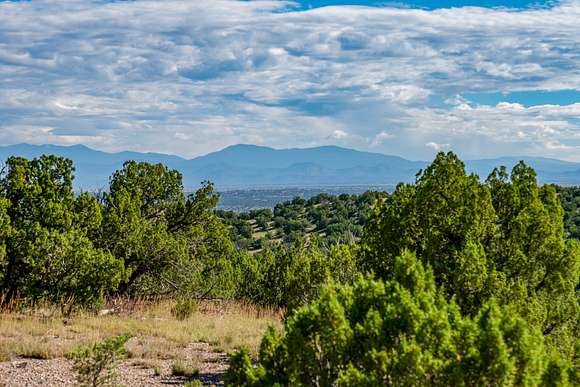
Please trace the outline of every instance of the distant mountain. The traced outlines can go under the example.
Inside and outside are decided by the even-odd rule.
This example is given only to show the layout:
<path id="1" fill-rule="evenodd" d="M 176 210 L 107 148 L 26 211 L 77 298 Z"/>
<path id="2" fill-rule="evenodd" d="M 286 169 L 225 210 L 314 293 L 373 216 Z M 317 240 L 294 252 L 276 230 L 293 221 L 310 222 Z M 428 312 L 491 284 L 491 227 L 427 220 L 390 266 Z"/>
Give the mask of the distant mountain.
<path id="1" fill-rule="evenodd" d="M 409 166 L 411 162 L 400 157 L 392 156 L 376 153 L 363 152 L 336 146 L 326 146 L 310 148 L 276 149 L 261 146 L 240 144 L 231 146 L 219 151 L 193 159 L 198 165 L 225 164 L 235 162 L 238 166 L 246 168 L 262 168 L 266 165 L 270 168 L 287 168 L 293 165 L 306 163 L 315 164 L 323 168 L 334 169 L 343 169 L 355 166 L 363 166 L 370 167 L 381 164 L 387 163 L 396 167 L 403 166 Z"/>
<path id="2" fill-rule="evenodd" d="M 299 149 L 275 149 L 252 145 L 235 145 L 216 152 L 190 160 L 188 172 L 202 178 L 208 178 L 220 186 L 238 187 L 255 186 L 320 186 L 386 184 L 394 184 L 402 180 L 408 181 L 426 163 L 406 160 L 399 157 L 359 151 L 333 146 Z"/>
<path id="3" fill-rule="evenodd" d="M 162 163 L 177 169 L 181 170 L 185 167 L 186 160 L 176 156 L 161 154 L 129 152 L 108 153 L 94 150 L 83 145 L 66 146 L 48 145 L 39 145 L 20 144 L 8 146 L 0 147 L 0 161 L 4 161 L 9 157 L 14 155 L 29 158 L 37 157 L 43 154 L 53 154 L 62 156 L 73 160 L 76 171 L 75 176 L 75 185 L 78 189 L 91 190 L 103 189 L 107 187 L 109 178 L 113 172 L 121 167 L 126 160 L 132 160 L 145 161 L 155 163 Z"/>
<path id="4" fill-rule="evenodd" d="M 0 147 L 0 161 L 14 155 L 31 158 L 46 154 L 56 154 L 73 159 L 76 169 L 75 187 L 79 189 L 90 190 L 106 188 L 109 176 L 127 160 L 147 161 L 153 163 L 162 163 L 183 173 L 185 187 L 189 189 L 195 188 L 204 180 L 211 180 L 220 189 L 276 186 L 281 187 L 307 187 L 373 185 L 394 185 L 401 181 L 412 182 L 418 170 L 428 165 L 427 161 L 412 161 L 399 157 L 360 151 L 333 146 L 299 149 L 275 149 L 253 145 L 236 145 L 190 160 L 166 154 L 129 152 L 109 153 L 94 150 L 82 145 L 65 146 L 20 144 Z M 510 168 L 521 159 L 536 169 L 541 182 L 569 185 L 580 185 L 580 164 L 553 159 L 530 157 L 506 157 L 502 158 L 466 161 L 467 169 L 485 178 L 494 167 L 504 165 Z"/>

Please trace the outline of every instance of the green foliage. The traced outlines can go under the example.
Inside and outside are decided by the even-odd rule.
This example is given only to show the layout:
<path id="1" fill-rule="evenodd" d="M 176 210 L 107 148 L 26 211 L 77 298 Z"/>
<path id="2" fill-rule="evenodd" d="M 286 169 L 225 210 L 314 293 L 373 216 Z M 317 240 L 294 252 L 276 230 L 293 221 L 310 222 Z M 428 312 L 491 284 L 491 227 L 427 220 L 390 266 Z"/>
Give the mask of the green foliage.
<path id="1" fill-rule="evenodd" d="M 241 282 L 238 288 L 238 297 L 260 305 L 267 305 L 283 307 L 290 311 L 308 302 L 316 296 L 321 285 L 332 279 L 345 283 L 353 280 L 357 271 L 354 251 L 355 247 L 344 246 L 335 246 L 327 252 L 320 249 L 315 239 L 308 245 L 298 241 L 293 247 L 276 244 L 253 256 L 245 254 L 240 256 L 239 266 Z"/>
<path id="2" fill-rule="evenodd" d="M 288 246 L 292 246 L 297 242 L 301 242 L 314 235 L 320 240 L 320 245 L 327 247 L 339 244 L 351 244 L 357 241 L 362 233 L 364 223 L 371 212 L 376 201 L 386 197 L 386 192 L 367 192 L 359 196 L 346 194 L 335 196 L 324 193 L 314 196 L 308 200 L 298 197 L 290 201 L 277 204 L 272 212 L 267 209 L 238 213 L 230 211 L 217 211 L 216 213 L 228 227 L 231 239 L 238 249 L 254 251 L 263 247 L 265 241 L 270 239 L 267 234 L 275 235 L 277 239 Z"/>
<path id="3" fill-rule="evenodd" d="M 452 153 L 440 153 L 432 164 L 419 174 L 414 184 L 398 186 L 389 201 L 380 203 L 366 225 L 362 246 L 361 264 L 382 278 L 391 279 L 394 274 L 394 258 L 406 249 L 416 252 L 421 259 L 432 267 L 437 283 L 441 285 L 448 297 L 454 297 L 464 313 L 475 316 L 488 299 L 496 298 L 501 305 L 510 305 L 530 323 L 549 336 L 549 344 L 558 348 L 569 357 L 575 353 L 575 339 L 578 335 L 579 315 L 578 297 L 575 288 L 579 282 L 580 266 L 580 253 L 577 242 L 564 238 L 562 209 L 554 188 L 550 186 L 538 187 L 533 170 L 522 163 L 515 166 L 510 175 L 504 168 L 495 169 L 484 184 L 475 175 L 467 176 L 462 162 Z"/>
<path id="4" fill-rule="evenodd" d="M 179 320 L 183 320 L 187 319 L 193 315 L 197 310 L 198 305 L 196 300 L 192 299 L 177 299 L 174 306 L 173 306 L 171 311 L 173 316 L 174 316 Z"/>
<path id="5" fill-rule="evenodd" d="M 91 238 L 101 225 L 101 210 L 95 198 L 83 194 L 75 198 L 72 187 L 73 169 L 71 160 L 53 156 L 44 156 L 29 161 L 19 157 L 10 157 L 0 178 L 0 272 L 2 291 L 8 300 L 18 294 L 26 296 L 33 300 L 46 299 L 56 302 L 71 300 L 80 305 L 93 305 L 99 302 L 105 292 L 115 289 L 124 276 L 123 261 L 115 258 L 106 251 L 95 247 Z"/>
<path id="6" fill-rule="evenodd" d="M 288 319 L 284 336 L 271 331 L 264 338 L 258 366 L 254 368 L 248 354 L 241 352 L 233 357 L 228 377 L 230 385 L 373 385 L 390 384 L 413 385 L 503 385 L 574 384 L 578 379 L 579 320 L 578 293 L 580 252 L 577 241 L 565 239 L 560 202 L 553 187 L 538 187 L 533 170 L 521 163 L 508 175 L 505 169 L 496 169 L 483 184 L 476 175 L 467 175 L 462 162 L 454 154 L 439 154 L 431 166 L 419 173 L 415 184 L 399 185 L 391 197 L 379 197 L 375 210 L 366 222 L 359 255 L 350 248 L 332 257 L 333 253 L 300 250 L 300 244 L 276 251 L 272 246 L 242 262 L 247 283 L 242 288 L 252 293 L 239 295 L 255 302 L 285 306 L 291 310 L 301 305 L 311 303 Z M 271 222 L 287 237 L 303 230 L 293 225 L 309 210 L 303 201 L 295 200 L 275 208 Z M 372 272 L 388 282 L 360 281 L 350 288 L 330 287 L 320 293 L 321 286 L 333 279 L 350 284 L 359 268 Z M 313 208 L 311 219 L 331 230 L 324 208 Z M 406 251 L 414 251 L 429 269 L 425 271 Z M 342 213 L 338 205 L 335 214 Z"/>
<path id="7" fill-rule="evenodd" d="M 450 294 L 454 294 L 455 283 L 469 283 L 471 293 L 481 291 L 484 285 L 473 282 L 463 276 L 471 277 L 478 276 L 482 265 L 486 266 L 481 245 L 493 235 L 494 225 L 494 213 L 489 190 L 479 182 L 477 176 L 465 174 L 463 163 L 454 155 L 440 153 L 432 164 L 424 171 L 419 174 L 416 183 L 411 185 L 399 185 L 393 194 L 390 203 L 381 202 L 367 224 L 363 240 L 364 255 L 363 264 L 381 277 L 388 278 L 392 275 L 394 260 L 404 248 L 416 251 L 418 255 L 433 267 L 437 280 L 448 289 Z M 466 307 L 478 307 L 470 304 L 473 300 L 465 300 Z"/>
<path id="8" fill-rule="evenodd" d="M 3 289 L 6 286 L 4 278 L 6 274 L 8 261 L 7 250 L 7 244 L 11 235 L 13 231 L 8 210 L 10 203 L 8 199 L 0 195 L 0 280 L 3 285 Z"/>
<path id="9" fill-rule="evenodd" d="M 35 234 L 34 241 L 28 245 L 28 254 L 27 277 L 20 290 L 28 296 L 34 299 L 46 299 L 54 302 L 71 301 L 77 304 L 86 305 L 95 305 L 100 302 L 106 290 L 116 288 L 122 278 L 123 268 L 122 262 L 114 259 L 111 255 L 101 250 L 95 249 L 89 239 L 77 230 L 66 232 L 58 232 L 39 229 Z"/>
<path id="10" fill-rule="evenodd" d="M 232 271 L 229 256 L 233 250 L 225 229 L 213 213 L 213 209 L 219 197 L 210 183 L 206 183 L 193 194 L 186 197 L 183 191 L 181 174 L 162 165 L 155 165 L 130 161 L 125 163 L 123 169 L 112 175 L 109 192 L 104 195 L 104 217 L 98 244 L 124 261 L 129 275 L 119 291 L 138 293 L 192 293 L 220 295 L 230 295 L 233 291 L 233 285 L 228 275 Z"/>
<path id="11" fill-rule="evenodd" d="M 308 306 L 300 309 L 287 321 L 283 335 L 270 328 L 263 340 L 260 349 L 258 364 L 254 367 L 247 351 L 241 351 L 232 357 L 226 379 L 227 385 L 246 386 L 303 385 L 335 386 L 418 385 L 537 385 L 557 374 L 568 375 L 570 368 L 547 355 L 540 333 L 508 309 L 501 308 L 493 301 L 486 302 L 474 317 L 464 316 L 453 300 L 447 302 L 444 292 L 437 287 L 432 268 L 425 268 L 411 253 L 403 252 L 402 256 L 394 259 L 392 278 L 386 282 L 360 278 L 351 286 L 326 286 L 319 297 Z"/>
<path id="12" fill-rule="evenodd" d="M 111 177 L 109 190 L 97 197 L 83 192 L 75 196 L 72 186 L 74 168 L 71 161 L 58 156 L 43 156 L 32 160 L 16 157 L 8 159 L 0 177 L 0 292 L 7 301 L 18 295 L 26 297 L 33 301 L 42 299 L 69 305 L 97 306 L 105 294 L 115 292 L 121 293 L 162 294 L 168 293 L 230 296 L 235 292 L 234 271 L 231 261 L 233 249 L 225 228 L 213 212 L 219 196 L 213 192 L 213 185 L 205 182 L 200 189 L 188 196 L 184 195 L 180 173 L 162 166 L 129 161 Z"/>
<path id="13" fill-rule="evenodd" d="M 572 238 L 580 239 L 580 187 L 556 187 L 558 195 L 564 211 L 564 224 L 566 235 Z"/>
<path id="14" fill-rule="evenodd" d="M 116 371 L 116 367 L 125 356 L 125 351 L 124 346 L 131 336 L 123 335 L 109 338 L 91 345 L 81 347 L 69 355 L 73 361 L 73 369 L 77 376 L 77 382 L 82 386 L 89 386 L 93 387 L 102 386 L 115 385 L 115 381 L 118 375 Z"/>
<path id="15" fill-rule="evenodd" d="M 239 214 L 214 210 L 219 197 L 207 181 L 194 194 L 184 194 L 181 174 L 164 166 L 129 161 L 111 177 L 110 190 L 98 196 L 72 192 L 73 166 L 69 159 L 47 155 L 36 159 L 10 158 L 0 176 L 0 281 L 3 300 L 20 294 L 33 302 L 40 300 L 95 307 L 109 293 L 174 294 L 178 299 L 172 311 L 177 319 L 187 319 L 197 308 L 191 297 L 229 297 L 287 309 L 286 329 L 282 335 L 270 329 L 263 340 L 256 368 L 244 350 L 233 356 L 227 378 L 231 385 L 513 385 L 580 385 L 580 325 L 579 316 L 580 242 L 567 237 L 575 235 L 576 190 L 537 185 L 534 171 L 520 162 L 509 174 L 504 167 L 494 170 L 485 182 L 465 172 L 464 164 L 452 153 L 440 154 L 430 166 L 418 174 L 415 184 L 400 184 L 392 195 L 369 192 L 359 196 L 322 194 L 307 200 L 299 198 L 278 205 L 272 210 L 256 210 Z M 77 351 L 75 358 L 85 384 L 94 385 L 98 379 L 108 382 L 127 338 L 114 338 Z M 380 280 L 358 278 L 361 271 L 372 273 Z"/>

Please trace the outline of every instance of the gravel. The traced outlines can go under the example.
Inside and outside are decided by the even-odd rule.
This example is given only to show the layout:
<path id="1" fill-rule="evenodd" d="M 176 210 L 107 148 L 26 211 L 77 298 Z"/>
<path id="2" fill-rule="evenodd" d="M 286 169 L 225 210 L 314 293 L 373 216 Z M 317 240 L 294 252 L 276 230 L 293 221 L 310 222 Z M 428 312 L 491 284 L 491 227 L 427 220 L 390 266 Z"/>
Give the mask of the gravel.
<path id="1" fill-rule="evenodd" d="M 223 385 L 223 375 L 227 367 L 228 359 L 226 353 L 213 352 L 209 344 L 205 343 L 193 343 L 185 348 L 182 355 L 186 358 L 194 358 L 199 359 L 199 375 L 190 379 L 171 375 L 172 360 L 155 360 L 161 374 L 156 376 L 154 368 L 144 366 L 144 362 L 136 361 L 136 359 L 127 359 L 118 367 L 119 375 L 118 382 L 124 386 L 155 386 L 182 385 L 193 379 L 198 379 L 205 385 Z M 72 369 L 72 362 L 63 358 L 46 360 L 18 358 L 11 361 L 0 363 L 0 386 L 4 387 L 45 386 L 75 386 L 75 378 Z"/>

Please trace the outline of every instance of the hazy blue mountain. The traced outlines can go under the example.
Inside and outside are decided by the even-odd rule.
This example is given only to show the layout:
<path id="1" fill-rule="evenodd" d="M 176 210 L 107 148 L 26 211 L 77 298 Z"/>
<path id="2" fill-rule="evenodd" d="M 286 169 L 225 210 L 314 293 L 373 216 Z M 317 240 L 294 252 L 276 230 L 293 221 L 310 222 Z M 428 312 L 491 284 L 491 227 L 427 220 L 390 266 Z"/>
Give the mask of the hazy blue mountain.
<path id="1" fill-rule="evenodd" d="M 200 177 L 208 178 L 221 186 L 235 187 L 258 186 L 320 186 L 386 184 L 394 184 L 402 180 L 407 181 L 414 177 L 418 169 L 424 166 L 425 162 L 410 161 L 399 157 L 360 151 L 333 146 L 299 149 L 275 149 L 253 145 L 235 145 L 216 152 L 190 160 L 190 172 Z"/>
<path id="2" fill-rule="evenodd" d="M 510 169 L 522 159 L 529 165 L 535 168 L 540 182 L 547 183 L 554 183 L 564 185 L 580 185 L 580 163 L 571 162 L 555 159 L 535 157 L 530 157 L 522 156 L 518 157 L 512 156 L 493 159 L 470 160 L 466 162 L 468 170 L 477 174 L 484 180 L 495 167 L 503 165 Z"/>
<path id="3" fill-rule="evenodd" d="M 132 160 L 162 163 L 183 173 L 185 188 L 195 188 L 204 180 L 213 181 L 219 189 L 278 186 L 276 187 L 307 187 L 373 185 L 394 185 L 402 181 L 408 182 L 413 180 L 418 170 L 428 165 L 426 161 L 412 161 L 399 157 L 360 151 L 333 146 L 299 149 L 275 149 L 252 145 L 237 145 L 190 160 L 166 154 L 129 152 L 109 153 L 94 150 L 82 145 L 65 146 L 20 144 L 0 147 L 0 161 L 12 155 L 17 155 L 32 158 L 44 154 L 57 154 L 73 159 L 76 169 L 75 185 L 79 189 L 90 190 L 101 189 L 107 186 L 109 176 L 127 160 Z M 495 159 L 466 161 L 468 171 L 476 173 L 484 179 L 495 166 L 504 165 L 510 168 L 521 159 L 537 169 L 540 181 L 569 185 L 580 185 L 580 164 L 553 159 L 529 157 L 507 157 Z"/>
<path id="4" fill-rule="evenodd" d="M 76 170 L 75 177 L 75 185 L 78 189 L 91 190 L 103 189 L 107 187 L 110 175 L 116 170 L 122 167 L 123 163 L 127 160 L 134 160 L 151 162 L 156 163 L 163 163 L 167 165 L 180 170 L 184 168 L 187 161 L 179 157 L 175 156 L 162 154 L 129 152 L 108 153 L 94 150 L 83 145 L 66 146 L 48 145 L 39 145 L 20 144 L 8 146 L 0 147 L 0 161 L 4 161 L 9 157 L 14 155 L 29 158 L 37 157 L 43 154 L 54 154 L 66 157 L 72 159 Z"/>
<path id="5" fill-rule="evenodd" d="M 399 157 L 375 153 L 363 152 L 336 146 L 326 146 L 310 148 L 276 149 L 261 146 L 240 144 L 231 146 L 219 151 L 194 159 L 197 165 L 224 164 L 235 162 L 237 166 L 248 168 L 265 168 L 264 160 L 268 168 L 287 168 L 295 164 L 310 163 L 323 168 L 338 169 L 350 168 L 354 166 L 373 166 L 386 163 L 395 167 L 407 167 L 414 163 Z"/>

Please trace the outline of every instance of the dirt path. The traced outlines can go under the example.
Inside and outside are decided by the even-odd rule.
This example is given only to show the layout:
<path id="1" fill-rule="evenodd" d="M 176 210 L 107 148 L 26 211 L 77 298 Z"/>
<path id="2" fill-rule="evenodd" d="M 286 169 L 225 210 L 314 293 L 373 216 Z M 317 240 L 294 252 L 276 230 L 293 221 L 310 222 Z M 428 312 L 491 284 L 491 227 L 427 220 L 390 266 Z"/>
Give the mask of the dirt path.
<path id="1" fill-rule="evenodd" d="M 212 351 L 210 345 L 206 343 L 192 343 L 183 350 L 181 355 L 186 359 L 194 359 L 199 370 L 199 375 L 187 378 L 172 375 L 172 360 L 157 360 L 153 363 L 142 359 L 127 359 L 119 367 L 119 383 L 124 386 L 155 386 L 184 385 L 187 381 L 198 379 L 205 385 L 223 385 L 223 374 L 227 368 L 227 354 Z M 21 358 L 6 362 L 0 363 L 0 386 L 11 387 L 36 386 L 75 386 L 75 379 L 71 361 L 62 358 L 49 360 L 27 359 Z"/>

